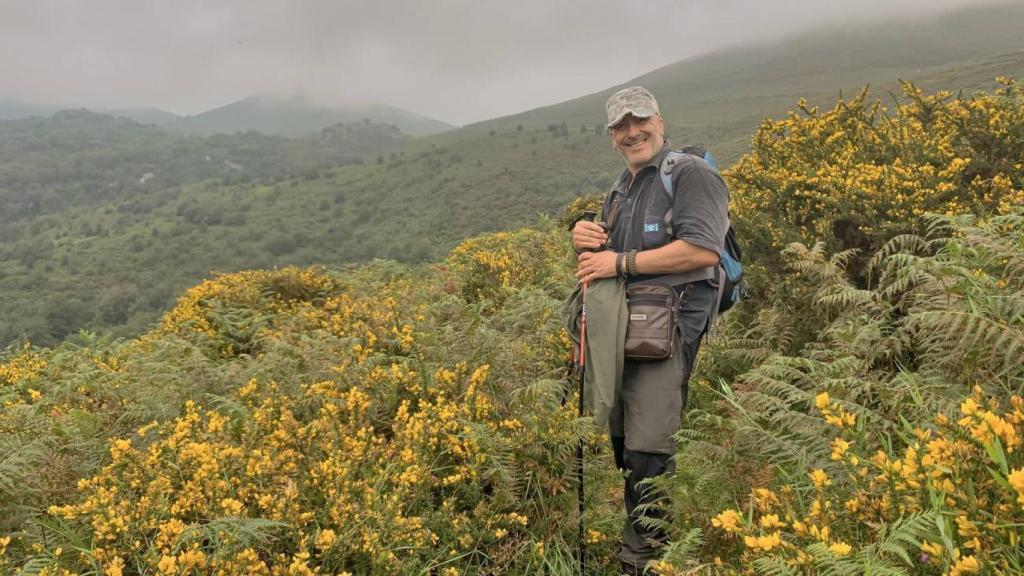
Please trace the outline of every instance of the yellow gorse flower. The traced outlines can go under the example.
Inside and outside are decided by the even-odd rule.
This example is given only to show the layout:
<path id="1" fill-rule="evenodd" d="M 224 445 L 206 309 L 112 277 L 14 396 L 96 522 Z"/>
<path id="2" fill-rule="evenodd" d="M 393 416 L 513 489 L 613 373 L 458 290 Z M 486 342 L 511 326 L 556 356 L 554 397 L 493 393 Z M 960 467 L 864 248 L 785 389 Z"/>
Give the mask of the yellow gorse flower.
<path id="1" fill-rule="evenodd" d="M 29 345 L 25 343 L 18 353 L 13 356 L 6 362 L 0 364 L 0 385 L 12 385 L 24 382 L 32 382 L 46 369 L 47 363 L 43 356 L 33 350 Z"/>
<path id="2" fill-rule="evenodd" d="M 808 474 L 813 483 L 816 488 L 823 488 L 831 484 L 831 480 L 823 469 L 817 469 L 812 471 Z"/>
<path id="3" fill-rule="evenodd" d="M 1008 482 L 1011 486 L 1018 494 L 1017 502 L 1024 505 L 1024 468 L 1019 468 L 1011 471 L 1007 478 Z"/>
<path id="4" fill-rule="evenodd" d="M 783 528 L 787 525 L 780 520 L 778 514 L 769 514 L 762 516 L 759 520 L 759 525 L 763 528 L 768 529 L 779 528 Z"/>
<path id="5" fill-rule="evenodd" d="M 831 401 L 830 396 L 828 392 L 822 392 L 815 397 L 815 405 L 819 410 L 823 410 L 827 409 L 830 405 Z"/>
<path id="6" fill-rule="evenodd" d="M 846 556 L 851 552 L 852 548 L 850 545 L 844 542 L 835 542 L 829 546 L 829 550 L 834 554 L 841 556 Z"/>
<path id="7" fill-rule="evenodd" d="M 727 509 L 712 519 L 712 525 L 727 532 L 732 533 L 738 532 L 742 523 L 742 518 L 736 510 Z"/>
<path id="8" fill-rule="evenodd" d="M 923 552 L 935 558 L 941 557 L 944 551 L 944 549 L 940 544 L 928 541 L 922 543 L 920 547 Z"/>
<path id="9" fill-rule="evenodd" d="M 780 531 L 776 531 L 764 536 L 744 536 L 744 542 L 747 547 L 753 549 L 768 552 L 782 544 Z"/>
<path id="10" fill-rule="evenodd" d="M 833 439 L 832 444 L 831 459 L 837 461 L 842 460 L 852 444 L 839 437 Z"/>
<path id="11" fill-rule="evenodd" d="M 760 511 L 764 512 L 768 512 L 775 506 L 779 505 L 780 501 L 778 495 L 774 492 L 765 488 L 755 488 L 752 492 L 752 499 Z"/>
<path id="12" fill-rule="evenodd" d="M 103 568 L 103 572 L 105 576 L 122 576 L 123 572 L 124 564 L 123 560 L 119 557 L 115 557 L 112 561 Z"/>
<path id="13" fill-rule="evenodd" d="M 981 564 L 975 556 L 965 556 L 956 560 L 950 571 L 950 576 L 960 576 L 964 574 L 972 574 L 980 572 L 981 568 Z"/>

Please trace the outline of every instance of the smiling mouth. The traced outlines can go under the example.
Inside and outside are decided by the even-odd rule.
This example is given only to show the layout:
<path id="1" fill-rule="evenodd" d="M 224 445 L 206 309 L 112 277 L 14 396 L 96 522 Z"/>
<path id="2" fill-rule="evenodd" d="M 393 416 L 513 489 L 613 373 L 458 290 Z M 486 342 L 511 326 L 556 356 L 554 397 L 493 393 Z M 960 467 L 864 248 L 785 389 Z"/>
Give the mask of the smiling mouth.
<path id="1" fill-rule="evenodd" d="M 640 148 L 644 146 L 648 142 L 649 136 L 638 138 L 635 142 L 625 144 L 625 148 L 635 150 Z"/>

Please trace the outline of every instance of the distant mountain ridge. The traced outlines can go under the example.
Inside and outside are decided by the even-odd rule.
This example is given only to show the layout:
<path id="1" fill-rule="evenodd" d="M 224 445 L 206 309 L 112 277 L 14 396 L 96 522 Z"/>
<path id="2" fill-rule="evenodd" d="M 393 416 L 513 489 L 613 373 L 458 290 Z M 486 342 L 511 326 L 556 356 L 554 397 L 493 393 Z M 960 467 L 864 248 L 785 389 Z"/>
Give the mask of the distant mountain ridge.
<path id="1" fill-rule="evenodd" d="M 27 104 L 15 101 L 2 101 L 0 105 L 0 120 L 17 120 L 35 117 L 42 118 L 49 118 L 63 110 L 80 110 L 84 109 L 97 114 L 130 119 L 141 124 L 165 126 L 181 119 L 178 115 L 162 109 L 150 107 L 116 108 L 51 106 Z"/>
<path id="2" fill-rule="evenodd" d="M 450 124 L 388 105 L 376 103 L 346 106 L 332 106 L 315 103 L 300 95 L 285 99 L 263 95 L 254 95 L 238 101 L 191 116 L 181 116 L 165 110 L 150 107 L 120 108 L 83 107 L 98 114 L 131 119 L 143 125 L 155 125 L 171 130 L 202 135 L 227 134 L 255 131 L 271 136 L 304 137 L 317 134 L 323 129 L 339 124 L 362 123 L 365 119 L 377 124 L 393 125 L 403 133 L 415 136 L 426 136 L 458 128 Z M 11 120 L 35 117 L 50 117 L 62 110 L 84 108 L 74 107 L 40 106 L 18 102 L 0 102 L 0 120 Z"/>
<path id="3" fill-rule="evenodd" d="M 377 123 L 394 125 L 404 133 L 419 136 L 428 135 L 450 130 L 457 127 L 446 123 L 384 104 L 372 104 L 348 106 L 328 106 L 315 103 L 300 95 L 285 99 L 262 95 L 255 95 L 197 115 L 184 117 L 168 125 L 169 128 L 206 135 L 217 133 L 228 134 L 253 130 L 266 134 L 292 137 L 307 136 L 334 124 L 359 122 L 366 118 Z"/>
<path id="4" fill-rule="evenodd" d="M 125 118 L 131 119 L 141 124 L 150 125 L 166 126 L 181 119 L 180 116 L 171 112 L 157 108 L 147 107 L 140 108 L 124 108 L 106 109 L 102 108 L 92 109 L 96 113 Z"/>

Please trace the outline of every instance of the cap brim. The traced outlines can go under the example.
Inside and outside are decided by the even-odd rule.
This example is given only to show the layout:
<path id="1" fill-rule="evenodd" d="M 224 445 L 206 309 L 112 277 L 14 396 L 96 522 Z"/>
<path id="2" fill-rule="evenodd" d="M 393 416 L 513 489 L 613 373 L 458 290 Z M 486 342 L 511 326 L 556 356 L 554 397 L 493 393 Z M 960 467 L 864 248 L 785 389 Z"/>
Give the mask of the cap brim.
<path id="1" fill-rule="evenodd" d="M 638 118 L 648 118 L 656 114 L 652 112 L 647 114 L 641 113 L 646 111 L 624 110 L 612 121 L 607 124 L 606 128 L 610 129 L 611 128 L 622 121 L 627 115 L 632 115 Z"/>

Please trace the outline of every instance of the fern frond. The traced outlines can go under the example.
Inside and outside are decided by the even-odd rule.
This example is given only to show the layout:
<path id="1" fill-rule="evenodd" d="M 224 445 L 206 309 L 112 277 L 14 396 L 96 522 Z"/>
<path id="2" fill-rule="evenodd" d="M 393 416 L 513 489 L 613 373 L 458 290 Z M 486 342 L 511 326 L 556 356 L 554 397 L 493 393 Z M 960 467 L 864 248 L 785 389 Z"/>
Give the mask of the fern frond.
<path id="1" fill-rule="evenodd" d="M 790 566 L 786 563 L 785 559 L 777 557 L 770 556 L 768 557 L 759 557 L 754 560 L 753 565 L 757 573 L 766 576 L 796 576 L 800 573 L 796 569 Z"/>

